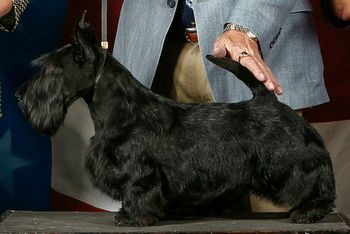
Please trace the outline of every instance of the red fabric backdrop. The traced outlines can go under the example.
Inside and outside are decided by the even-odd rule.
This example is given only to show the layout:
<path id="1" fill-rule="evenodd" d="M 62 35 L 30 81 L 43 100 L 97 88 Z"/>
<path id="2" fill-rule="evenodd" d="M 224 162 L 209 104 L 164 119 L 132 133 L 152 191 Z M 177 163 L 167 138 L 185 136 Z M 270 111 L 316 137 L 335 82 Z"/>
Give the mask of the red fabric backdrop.
<path id="1" fill-rule="evenodd" d="M 61 40 L 62 45 L 70 42 L 71 35 L 73 27 L 80 18 L 85 10 L 87 10 L 87 18 L 96 31 L 97 36 L 100 38 L 101 32 L 101 0 L 86 0 L 82 1 L 72 0 L 68 1 L 67 11 L 65 19 L 64 29 Z M 113 47 L 115 36 L 116 30 L 118 22 L 121 6 L 123 2 L 122 0 L 109 0 L 108 3 L 108 33 L 109 49 L 111 52 Z"/>
<path id="2" fill-rule="evenodd" d="M 318 33 L 325 67 L 325 80 L 331 101 L 328 103 L 304 111 L 303 114 L 310 122 L 325 122 L 341 120 L 350 120 L 350 110 L 349 106 L 350 100 L 350 29 L 344 30 L 335 29 L 326 23 L 322 16 L 320 7 L 319 0 L 310 0 L 314 7 L 314 12 L 313 12 Z"/>

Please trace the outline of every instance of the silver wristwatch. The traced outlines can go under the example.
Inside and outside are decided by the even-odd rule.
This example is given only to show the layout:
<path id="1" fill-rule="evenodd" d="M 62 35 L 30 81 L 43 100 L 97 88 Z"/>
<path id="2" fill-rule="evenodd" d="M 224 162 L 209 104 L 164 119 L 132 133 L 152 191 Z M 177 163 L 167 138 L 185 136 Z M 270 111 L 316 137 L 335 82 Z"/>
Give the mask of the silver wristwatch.
<path id="1" fill-rule="evenodd" d="M 248 28 L 238 24 L 230 23 L 226 23 L 224 27 L 224 32 L 231 30 L 239 31 L 240 32 L 244 33 L 250 38 L 257 42 L 258 42 L 258 39 L 256 35 Z"/>

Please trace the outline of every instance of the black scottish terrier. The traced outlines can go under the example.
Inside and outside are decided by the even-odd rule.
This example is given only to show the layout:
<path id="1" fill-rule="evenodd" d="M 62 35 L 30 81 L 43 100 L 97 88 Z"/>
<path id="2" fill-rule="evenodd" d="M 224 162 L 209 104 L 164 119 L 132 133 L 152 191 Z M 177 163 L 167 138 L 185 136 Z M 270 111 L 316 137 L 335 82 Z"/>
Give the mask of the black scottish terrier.
<path id="1" fill-rule="evenodd" d="M 219 198 L 226 198 L 231 201 L 239 200 L 242 194 L 252 193 L 270 200 L 276 204 L 290 207 L 291 222 L 306 223 L 318 221 L 334 209 L 335 184 L 330 157 L 319 134 L 307 122 L 288 106 L 279 102 L 273 93 L 267 90 L 261 82 L 257 81 L 249 71 L 235 62 L 228 59 L 218 59 L 211 56 L 206 57 L 213 63 L 232 72 L 252 90 L 253 99 L 237 103 L 189 104 L 181 104 L 153 93 L 142 85 L 120 64 L 109 53 L 103 63 L 103 52 L 92 29 L 83 17 L 75 29 L 73 42 L 54 52 L 37 59 L 35 63 L 43 67 L 38 75 L 21 86 L 16 93 L 25 116 L 35 129 L 41 133 L 52 135 L 62 125 L 68 106 L 79 97 L 83 97 L 89 106 L 95 129 L 95 134 L 92 138 L 85 157 L 85 164 L 94 185 L 113 199 L 122 201 L 122 207 L 116 216 L 116 224 L 122 226 L 140 226 L 153 225 L 159 219 L 175 210 L 189 211 L 193 207 L 201 206 L 215 202 Z M 104 65 L 100 79 L 96 82 L 100 64 Z"/>

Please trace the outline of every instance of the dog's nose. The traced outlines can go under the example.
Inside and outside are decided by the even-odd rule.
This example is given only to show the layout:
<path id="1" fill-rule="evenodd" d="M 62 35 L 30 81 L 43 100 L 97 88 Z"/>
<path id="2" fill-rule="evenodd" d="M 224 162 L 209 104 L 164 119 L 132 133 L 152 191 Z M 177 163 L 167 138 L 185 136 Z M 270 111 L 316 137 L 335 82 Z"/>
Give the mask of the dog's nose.
<path id="1" fill-rule="evenodd" d="M 20 90 L 16 89 L 18 90 L 15 92 L 15 96 L 19 101 L 21 98 Z"/>
<path id="2" fill-rule="evenodd" d="M 15 97 L 19 100 L 21 100 L 21 99 L 23 95 L 27 89 L 27 86 L 25 82 L 24 84 L 23 84 L 18 88 L 17 89 L 15 93 Z"/>

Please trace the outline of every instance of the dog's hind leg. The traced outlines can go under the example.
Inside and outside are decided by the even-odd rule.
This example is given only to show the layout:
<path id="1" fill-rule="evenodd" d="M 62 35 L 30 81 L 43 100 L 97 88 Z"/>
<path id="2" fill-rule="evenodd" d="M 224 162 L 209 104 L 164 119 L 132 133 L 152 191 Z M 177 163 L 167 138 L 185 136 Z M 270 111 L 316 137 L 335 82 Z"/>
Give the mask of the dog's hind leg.
<path id="1" fill-rule="evenodd" d="M 332 198 L 333 197 L 329 197 L 325 196 L 326 197 L 317 197 L 313 199 L 309 199 L 302 202 L 298 207 L 291 210 L 290 212 L 291 216 L 290 215 L 291 222 L 296 223 L 312 223 L 317 221 L 323 218 L 328 214 L 333 211 L 334 206 L 334 202 Z"/>
<path id="2" fill-rule="evenodd" d="M 162 194 L 160 174 L 157 168 L 148 163 L 139 162 L 139 159 L 138 162 L 132 162 L 133 172 L 134 173 L 125 185 L 125 189 L 122 200 L 122 207 L 115 217 L 115 223 L 119 226 L 149 226 L 155 224 L 160 217 L 164 216 L 163 209 L 166 201 Z"/>
<path id="3" fill-rule="evenodd" d="M 335 192 L 335 185 L 334 181 L 333 174 L 330 168 L 325 167 L 321 172 L 308 197 L 301 202 L 298 206 L 290 210 L 291 217 L 290 218 L 292 222 L 297 223 L 310 223 L 315 222 L 321 219 L 331 212 L 334 208 Z"/>

